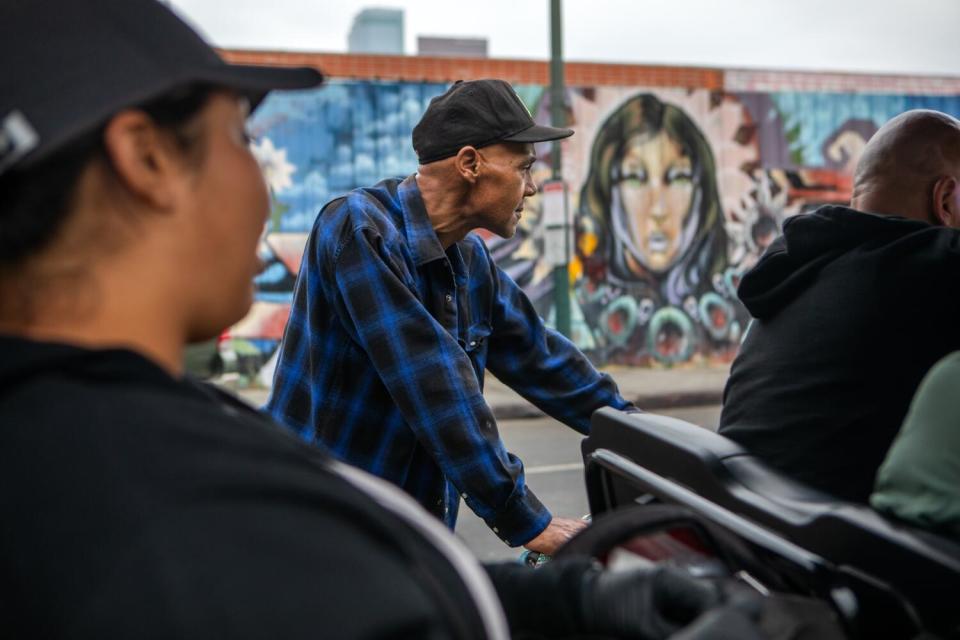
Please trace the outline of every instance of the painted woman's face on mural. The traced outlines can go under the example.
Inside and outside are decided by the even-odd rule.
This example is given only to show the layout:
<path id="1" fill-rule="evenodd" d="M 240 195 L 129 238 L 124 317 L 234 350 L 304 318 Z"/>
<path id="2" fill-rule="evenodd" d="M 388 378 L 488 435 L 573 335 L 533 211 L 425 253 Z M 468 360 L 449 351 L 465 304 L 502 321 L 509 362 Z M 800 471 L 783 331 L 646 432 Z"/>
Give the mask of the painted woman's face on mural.
<path id="1" fill-rule="evenodd" d="M 662 130 L 654 135 L 644 134 L 635 136 L 628 141 L 619 169 L 621 178 L 617 186 L 621 202 L 624 227 L 636 252 L 647 268 L 657 271 L 668 269 L 680 255 L 684 224 L 689 213 L 694 190 L 692 162 L 681 146 Z M 637 261 L 628 255 L 628 263 Z"/>

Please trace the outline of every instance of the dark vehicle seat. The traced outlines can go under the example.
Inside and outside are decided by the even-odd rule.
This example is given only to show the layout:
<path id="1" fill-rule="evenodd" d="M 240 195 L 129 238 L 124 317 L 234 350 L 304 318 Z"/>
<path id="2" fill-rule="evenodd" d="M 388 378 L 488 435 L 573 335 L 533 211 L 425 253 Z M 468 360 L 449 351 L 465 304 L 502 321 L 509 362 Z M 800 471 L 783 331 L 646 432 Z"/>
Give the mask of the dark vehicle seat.
<path id="1" fill-rule="evenodd" d="M 907 617 L 921 630 L 950 638 L 960 629 L 960 611 L 956 596 L 960 589 L 960 545 L 926 532 L 885 519 L 865 505 L 848 503 L 810 488 L 777 472 L 725 437 L 684 421 L 654 414 L 626 414 L 606 407 L 594 413 L 591 434 L 583 443 L 588 497 L 594 517 L 619 506 L 655 500 L 684 506 L 762 546 L 770 547 L 769 533 L 819 558 L 804 569 L 800 560 L 793 562 L 794 577 L 807 591 L 835 597 L 836 584 L 846 584 L 857 599 L 847 617 L 860 620 L 864 628 L 883 629 L 884 618 Z M 772 550 L 774 555 L 789 555 L 793 552 Z"/>

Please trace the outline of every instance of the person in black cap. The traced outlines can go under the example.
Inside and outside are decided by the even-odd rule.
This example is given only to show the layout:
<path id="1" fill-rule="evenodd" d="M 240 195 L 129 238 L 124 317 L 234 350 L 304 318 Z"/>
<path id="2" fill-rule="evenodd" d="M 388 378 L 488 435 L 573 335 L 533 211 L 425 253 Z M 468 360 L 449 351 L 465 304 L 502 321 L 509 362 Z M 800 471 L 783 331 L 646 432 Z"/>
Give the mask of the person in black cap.
<path id="1" fill-rule="evenodd" d="M 458 82 L 431 102 L 413 132 L 413 145 L 419 159 L 419 172 L 404 179 L 389 179 L 329 202 L 319 214 L 307 244 L 266 410 L 306 440 L 317 442 L 339 457 L 398 485 L 453 529 L 461 497 L 505 543 L 551 554 L 584 524 L 579 520 L 554 518 L 526 485 L 521 461 L 504 449 L 493 415 L 481 392 L 486 369 L 550 415 L 585 434 L 593 411 L 604 406 L 634 410 L 607 375 L 599 373 L 568 339 L 546 327 L 521 289 L 495 265 L 482 239 L 471 231 L 482 228 L 502 237 L 513 236 L 527 198 L 538 192 L 530 172 L 535 159 L 533 143 L 569 137 L 573 131 L 537 125 L 510 85 L 499 79 Z"/>
<path id="2" fill-rule="evenodd" d="M 59 638 L 499 638 L 532 630 L 545 635 L 588 633 L 662 638 L 720 600 L 717 589 L 665 570 L 614 576 L 579 560 L 538 572 L 516 565 L 482 569 L 451 534 L 400 491 L 309 446 L 234 398 L 183 377 L 180 356 L 186 341 L 207 338 L 241 317 L 250 303 L 256 248 L 268 211 L 267 191 L 244 135 L 245 117 L 270 89 L 316 86 L 322 79 L 316 70 L 230 67 L 165 7 L 151 0 L 4 0 L 0 7 L 0 274 L 0 636 Z M 743 619 L 734 609 L 722 609 L 696 623 L 707 628 Z"/>

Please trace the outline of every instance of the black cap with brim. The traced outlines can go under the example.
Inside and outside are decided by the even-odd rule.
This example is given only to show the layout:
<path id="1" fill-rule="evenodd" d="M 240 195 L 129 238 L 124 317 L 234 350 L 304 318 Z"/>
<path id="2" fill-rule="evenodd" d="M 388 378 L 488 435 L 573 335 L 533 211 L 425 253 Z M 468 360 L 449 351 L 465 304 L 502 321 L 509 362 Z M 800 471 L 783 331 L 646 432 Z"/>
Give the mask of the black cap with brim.
<path id="1" fill-rule="evenodd" d="M 412 142 L 420 164 L 427 164 L 455 156 L 463 146 L 482 147 L 502 142 L 536 143 L 566 138 L 573 134 L 573 130 L 536 124 L 523 102 L 508 83 L 498 78 L 456 82 L 444 93 L 432 99 L 426 111 L 413 130 Z"/>
<path id="2" fill-rule="evenodd" d="M 527 129 L 511 136 L 503 138 L 503 141 L 507 141 L 525 143 L 533 143 L 550 141 L 562 139 L 569 137 L 575 132 L 572 129 L 558 128 L 542 125 L 535 125 Z"/>
<path id="3" fill-rule="evenodd" d="M 324 80 L 319 70 L 305 67 L 276 67 L 227 64 L 204 40 L 167 7 L 153 0 L 4 0 L 0 5 L 0 59 L 5 60 L 0 72 L 0 174 L 15 167 L 25 167 L 42 160 L 85 133 L 106 122 L 115 112 L 156 99 L 180 88 L 202 85 L 231 89 L 249 98 L 252 108 L 261 102 L 270 90 L 301 89 L 317 86 Z"/>
<path id="4" fill-rule="evenodd" d="M 308 67 L 275 67 L 244 65 L 228 65 L 215 69 L 210 73 L 198 78 L 198 81 L 221 87 L 233 89 L 249 98 L 251 110 L 255 109 L 271 90 L 294 90 L 314 87 L 323 83 L 324 77 L 317 69 Z"/>

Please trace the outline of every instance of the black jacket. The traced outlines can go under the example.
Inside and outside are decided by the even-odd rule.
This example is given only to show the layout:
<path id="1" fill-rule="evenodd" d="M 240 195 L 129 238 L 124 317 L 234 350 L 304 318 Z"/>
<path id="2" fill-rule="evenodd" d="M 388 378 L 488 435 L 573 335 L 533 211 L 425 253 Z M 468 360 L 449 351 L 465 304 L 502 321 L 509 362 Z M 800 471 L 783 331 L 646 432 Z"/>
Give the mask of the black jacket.
<path id="1" fill-rule="evenodd" d="M 899 428 L 913 394 L 924 374 L 940 357 L 960 348 L 960 231 L 901 218 L 872 215 L 837 205 L 786 220 L 783 234 L 743 278 L 738 293 L 754 319 L 746 335 L 725 390 L 720 432 L 744 445 L 777 468 L 817 488 L 843 498 L 866 502 L 878 467 Z"/>
<path id="2" fill-rule="evenodd" d="M 94 351 L 0 337 L 0 637 L 89 638 L 487 638 L 475 583 L 472 592 L 462 570 L 420 528 L 419 519 L 441 527 L 417 507 L 413 518 L 391 508 L 328 457 L 295 439 L 238 401 L 198 384 L 174 379 L 145 359 L 126 350 Z M 504 619 L 494 596 L 493 618 Z M 484 577 L 486 596 L 494 594 Z"/>

